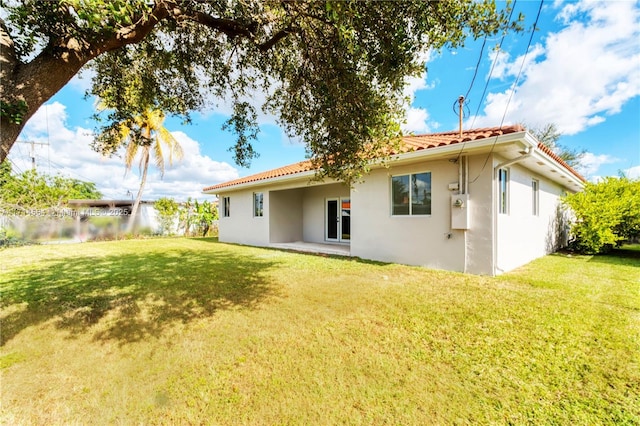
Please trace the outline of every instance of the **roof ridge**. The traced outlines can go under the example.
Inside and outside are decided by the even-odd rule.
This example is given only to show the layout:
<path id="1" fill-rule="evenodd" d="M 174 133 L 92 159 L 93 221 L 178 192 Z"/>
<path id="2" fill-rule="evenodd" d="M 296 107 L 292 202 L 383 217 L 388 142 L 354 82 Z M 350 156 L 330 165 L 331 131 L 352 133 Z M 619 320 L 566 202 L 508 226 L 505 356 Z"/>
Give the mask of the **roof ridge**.
<path id="1" fill-rule="evenodd" d="M 515 125 L 487 127 L 467 129 L 462 131 L 463 135 L 467 133 L 480 133 L 490 131 L 503 131 L 503 133 L 512 133 L 520 131 L 525 131 L 524 127 L 518 124 Z M 461 134 L 459 130 L 449 130 L 451 131 L 437 132 L 433 133 L 415 134 L 403 135 L 403 137 L 411 137 L 434 136 L 457 135 Z M 505 132 L 506 129 L 509 132 Z"/>
<path id="2" fill-rule="evenodd" d="M 401 152 L 391 154 L 396 155 L 421 150 L 470 142 L 471 143 L 484 139 L 520 132 L 527 131 L 521 124 L 507 126 L 478 128 L 463 131 L 463 138 L 459 137 L 459 131 L 452 131 L 419 135 L 403 136 L 404 148 Z M 306 159 L 295 163 L 286 165 L 247 176 L 203 188 L 203 191 L 207 191 L 276 178 L 297 174 L 314 170 L 312 160 Z M 538 141 L 538 149 L 550 157 L 556 162 L 582 181 L 586 181 L 583 177 L 550 149 Z"/>

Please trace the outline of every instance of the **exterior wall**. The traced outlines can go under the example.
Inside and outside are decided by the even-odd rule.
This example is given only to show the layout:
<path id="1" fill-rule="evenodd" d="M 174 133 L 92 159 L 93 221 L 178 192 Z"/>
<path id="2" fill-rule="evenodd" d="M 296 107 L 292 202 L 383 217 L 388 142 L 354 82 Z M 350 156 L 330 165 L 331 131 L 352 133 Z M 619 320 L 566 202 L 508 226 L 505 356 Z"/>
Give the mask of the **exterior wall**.
<path id="1" fill-rule="evenodd" d="M 277 185 L 258 187 L 254 189 L 229 192 L 220 194 L 220 218 L 219 241 L 261 246 L 267 246 L 271 243 L 276 243 L 302 241 L 320 243 L 325 242 L 325 200 L 329 198 L 350 196 L 350 188 L 340 183 L 331 184 L 314 184 L 300 188 L 296 188 L 290 185 Z M 264 193 L 264 217 L 253 217 L 253 195 L 255 191 Z M 223 217 L 223 207 L 222 198 L 227 196 L 231 198 L 230 217 Z"/>
<path id="2" fill-rule="evenodd" d="M 375 169 L 366 177 L 364 182 L 351 189 L 340 183 L 321 184 L 300 180 L 219 194 L 231 197 L 231 217 L 220 217 L 220 241 L 262 246 L 272 243 L 303 241 L 317 243 L 326 243 L 326 198 L 351 197 L 351 255 L 366 259 L 422 266 L 438 269 L 489 275 L 513 269 L 557 249 L 563 224 L 558 212 L 559 197 L 563 194 L 563 187 L 517 163 L 509 165 L 509 214 L 498 214 L 498 186 L 495 167 L 506 159 L 495 153 L 487 160 L 486 154 L 468 157 L 468 230 L 452 229 L 452 213 L 458 207 L 452 207 L 452 195 L 458 193 L 449 189 L 449 184 L 459 182 L 459 165 L 444 159 L 401 164 L 388 168 Z M 431 172 L 431 216 L 393 216 L 391 212 L 391 176 L 424 172 Z M 264 192 L 264 217 L 253 217 L 253 192 Z M 535 178 L 539 183 L 539 215 L 533 215 L 531 182 Z"/>
<path id="3" fill-rule="evenodd" d="M 486 154 L 482 155 L 469 157 L 469 186 L 468 191 L 470 195 L 469 207 L 470 211 L 470 228 L 467 232 L 466 245 L 467 252 L 466 257 L 467 263 L 465 272 L 484 275 L 493 275 L 493 223 L 494 211 L 492 190 L 494 186 L 492 174 L 491 160 L 485 167 Z"/>
<path id="4" fill-rule="evenodd" d="M 294 242 L 303 240 L 303 189 L 293 189 L 291 190 L 269 191 L 269 210 L 264 212 L 268 216 L 269 226 L 269 242 L 276 243 Z"/>
<path id="5" fill-rule="evenodd" d="M 306 242 L 321 243 L 325 243 L 325 203 L 327 198 L 346 197 L 350 197 L 350 189 L 343 184 L 339 183 L 305 188 L 303 199 L 303 240 Z"/>
<path id="6" fill-rule="evenodd" d="M 563 191 L 559 185 L 539 176 L 517 164 L 509 166 L 508 214 L 497 214 L 496 266 L 498 274 L 513 269 L 554 251 L 558 248 L 558 241 L 561 233 L 562 221 L 558 209 Z M 539 182 L 539 215 L 533 215 L 533 200 L 531 183 L 536 178 Z"/>
<path id="7" fill-rule="evenodd" d="M 458 164 L 443 160 L 373 170 L 366 178 L 365 182 L 356 186 L 352 192 L 351 229 L 351 254 L 362 258 L 458 271 L 464 271 L 464 231 L 451 229 L 451 192 L 448 188 L 449 183 L 458 181 Z M 391 176 L 421 172 L 431 172 L 432 214 L 428 216 L 391 216 Z"/>
<path id="8" fill-rule="evenodd" d="M 253 190 L 249 190 L 239 191 L 221 194 L 220 199 L 221 210 L 220 214 L 219 241 L 224 242 L 230 242 L 250 245 L 265 246 L 269 244 L 269 208 L 270 204 L 269 197 L 270 193 L 263 188 Z M 264 216 L 260 217 L 254 217 L 253 213 L 253 192 L 264 192 L 263 206 Z M 223 204 L 222 197 L 230 196 L 230 217 L 223 217 Z"/>

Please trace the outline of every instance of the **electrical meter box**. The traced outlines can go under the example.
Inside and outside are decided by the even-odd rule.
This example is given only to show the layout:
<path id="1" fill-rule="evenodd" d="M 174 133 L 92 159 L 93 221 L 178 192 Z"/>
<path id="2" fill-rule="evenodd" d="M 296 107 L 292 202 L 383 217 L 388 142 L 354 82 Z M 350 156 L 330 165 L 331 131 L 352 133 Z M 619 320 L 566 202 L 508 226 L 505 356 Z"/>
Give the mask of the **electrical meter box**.
<path id="1" fill-rule="evenodd" d="M 470 222 L 469 211 L 469 194 L 451 194 L 451 228 L 454 229 L 465 230 L 469 229 Z"/>

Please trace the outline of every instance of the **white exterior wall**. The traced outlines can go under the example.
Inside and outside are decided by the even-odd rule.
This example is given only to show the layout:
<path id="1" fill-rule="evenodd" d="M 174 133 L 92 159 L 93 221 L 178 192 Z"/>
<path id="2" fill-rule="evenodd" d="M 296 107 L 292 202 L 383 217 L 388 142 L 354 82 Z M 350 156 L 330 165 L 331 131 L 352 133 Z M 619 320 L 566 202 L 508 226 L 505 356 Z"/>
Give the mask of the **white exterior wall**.
<path id="1" fill-rule="evenodd" d="M 493 219 L 494 211 L 492 190 L 494 185 L 492 174 L 491 161 L 485 166 L 486 155 L 469 157 L 469 185 L 468 190 L 470 198 L 469 206 L 470 212 L 470 228 L 467 232 L 466 240 L 467 256 L 466 272 L 475 274 L 488 275 L 493 275 Z"/>
<path id="2" fill-rule="evenodd" d="M 325 243 L 325 222 L 326 198 L 350 197 L 350 189 L 345 185 L 340 183 L 332 184 L 312 187 L 305 189 L 303 199 L 303 215 L 304 221 L 303 228 L 303 239 L 306 242 L 319 243 Z"/>
<path id="3" fill-rule="evenodd" d="M 293 190 L 273 191 L 269 191 L 269 207 L 268 212 L 265 208 L 265 214 L 268 218 L 269 224 L 269 242 L 274 243 L 279 243 L 294 242 L 303 240 L 303 189 L 291 189 Z"/>
<path id="4" fill-rule="evenodd" d="M 219 242 L 229 242 L 259 246 L 267 246 L 269 243 L 269 192 L 263 188 L 259 188 L 255 190 L 246 190 L 222 194 L 220 196 Z M 264 216 L 260 217 L 254 217 L 253 204 L 253 196 L 254 192 L 263 192 L 264 196 L 263 203 Z M 230 217 L 224 217 L 224 208 L 223 197 L 230 196 Z"/>
<path id="5" fill-rule="evenodd" d="M 364 183 L 356 185 L 351 197 L 351 255 L 374 260 L 424 266 L 433 268 L 460 271 L 464 271 L 464 231 L 451 229 L 451 192 L 448 188 L 449 183 L 458 182 L 458 165 L 444 160 L 374 170 L 365 179 Z M 432 197 L 431 216 L 391 216 L 391 176 L 431 171 Z"/>
<path id="6" fill-rule="evenodd" d="M 496 195 L 497 231 L 496 264 L 497 274 L 513 269 L 556 250 L 559 233 L 558 229 L 562 226 L 558 213 L 558 208 L 563 191 L 561 187 L 547 179 L 539 176 L 517 164 L 507 167 L 509 171 L 508 206 L 508 214 L 498 214 Z M 536 217 L 533 213 L 533 199 L 531 182 L 536 178 L 539 182 L 539 213 Z M 498 183 L 496 182 L 496 193 Z"/>
<path id="7" fill-rule="evenodd" d="M 315 183 L 304 187 L 296 187 L 289 184 L 256 187 L 255 189 L 230 192 L 220 194 L 220 210 L 219 241 L 261 246 L 267 246 L 271 243 L 276 243 L 302 241 L 318 243 L 325 243 L 325 202 L 327 198 L 350 197 L 350 189 L 342 183 L 322 184 Z M 254 192 L 262 192 L 264 196 L 263 207 L 264 217 L 253 217 L 253 196 Z M 223 217 L 223 197 L 231 197 L 230 217 Z M 303 184 L 309 183 L 305 180 Z"/>
<path id="8" fill-rule="evenodd" d="M 350 249 L 351 255 L 367 259 L 478 274 L 490 275 L 513 269 L 555 250 L 562 233 L 562 221 L 558 214 L 558 207 L 564 187 L 544 176 L 538 175 L 517 162 L 506 167 L 509 171 L 509 214 L 498 214 L 498 185 L 495 167 L 506 160 L 498 153 L 468 156 L 468 229 L 452 229 L 452 212 L 459 213 L 452 205 L 452 195 L 459 193 L 449 189 L 449 184 L 459 182 L 459 168 L 457 163 L 446 160 L 418 161 L 373 170 L 362 183 L 351 189 L 340 183 L 311 183 L 307 180 L 294 180 L 220 194 L 221 214 L 223 208 L 222 197 L 229 196 L 231 200 L 231 217 L 220 217 L 220 241 L 262 246 L 272 243 L 303 241 L 317 243 L 326 243 L 326 199 L 331 198 L 351 198 L 351 232 Z M 431 216 L 391 216 L 391 176 L 431 172 L 432 195 Z M 264 192 L 264 217 L 253 217 L 253 192 Z M 531 182 L 535 178 L 539 183 L 539 215 L 533 215 Z M 535 160 L 529 159 L 529 166 L 533 166 Z"/>

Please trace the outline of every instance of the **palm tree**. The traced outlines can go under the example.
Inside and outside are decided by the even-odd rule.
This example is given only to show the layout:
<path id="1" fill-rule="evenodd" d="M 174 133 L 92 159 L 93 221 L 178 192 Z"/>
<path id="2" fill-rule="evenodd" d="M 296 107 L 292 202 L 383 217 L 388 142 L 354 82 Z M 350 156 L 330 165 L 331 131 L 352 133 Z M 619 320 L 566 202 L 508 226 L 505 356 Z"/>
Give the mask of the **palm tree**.
<path id="1" fill-rule="evenodd" d="M 163 125 L 165 114 L 160 110 L 148 110 L 140 115 L 119 125 L 119 139 L 126 143 L 125 160 L 126 172 L 130 170 L 136 157 L 140 153 L 139 165 L 141 172 L 141 181 L 137 196 L 133 205 L 126 232 L 131 232 L 134 226 L 137 213 L 146 182 L 149 162 L 152 152 L 156 165 L 163 177 L 165 169 L 165 156 L 168 156 L 169 165 L 172 165 L 174 158 L 178 160 L 182 159 L 183 155 L 182 147 L 169 131 Z"/>

